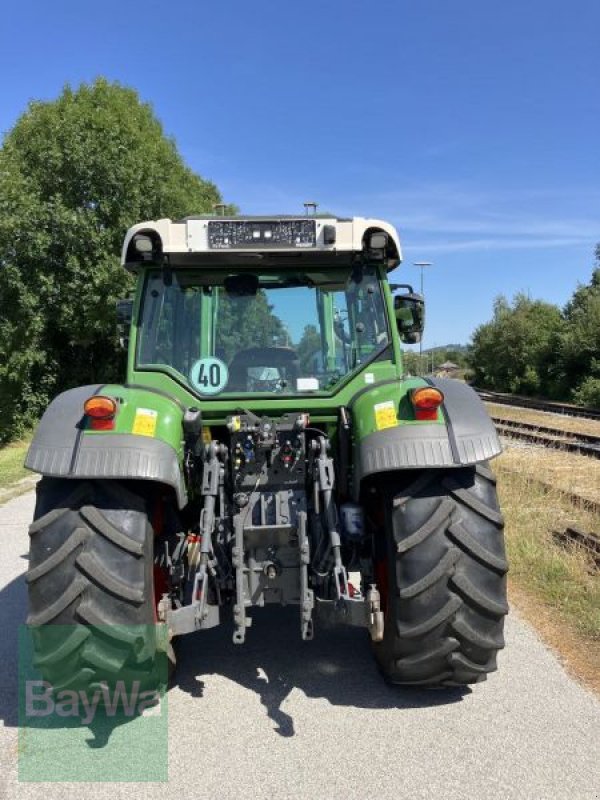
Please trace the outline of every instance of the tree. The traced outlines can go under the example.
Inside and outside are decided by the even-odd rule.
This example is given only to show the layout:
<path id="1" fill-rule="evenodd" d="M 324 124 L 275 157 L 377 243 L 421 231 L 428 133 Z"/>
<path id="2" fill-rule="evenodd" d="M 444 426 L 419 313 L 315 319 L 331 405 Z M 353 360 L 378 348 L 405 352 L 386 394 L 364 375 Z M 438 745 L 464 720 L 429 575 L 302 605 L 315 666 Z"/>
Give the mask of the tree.
<path id="1" fill-rule="evenodd" d="M 303 373 L 310 374 L 314 367 L 314 359 L 322 354 L 321 336 L 316 326 L 312 324 L 307 324 L 304 328 L 302 336 L 296 349 L 300 363 L 300 366 Z"/>
<path id="2" fill-rule="evenodd" d="M 600 407 L 600 243 L 596 248 L 596 265 L 589 284 L 579 285 L 562 311 L 556 307 L 541 301 L 532 301 L 524 295 L 518 295 L 511 306 L 503 296 L 496 300 L 493 319 L 477 328 L 473 336 L 473 345 L 470 357 L 476 383 L 490 388 L 512 392 L 541 393 L 563 399 L 571 399 L 580 404 Z"/>
<path id="3" fill-rule="evenodd" d="M 600 376 L 600 361 L 596 361 L 595 368 L 595 376 L 589 376 L 582 381 L 572 392 L 572 398 L 575 403 L 593 408 L 600 408 Z"/>
<path id="4" fill-rule="evenodd" d="M 501 295 L 495 302 L 493 319 L 477 328 L 474 334 L 470 357 L 476 384 L 501 391 L 529 394 L 546 393 L 553 382 L 552 365 L 555 359 L 554 348 L 563 325 L 560 309 L 554 305 L 519 294 L 514 299 L 512 305 Z"/>
<path id="5" fill-rule="evenodd" d="M 418 352 L 407 350 L 403 350 L 402 357 L 404 372 L 407 375 L 413 376 L 428 373 L 427 364 L 427 355 L 423 354 L 421 357 Z"/>
<path id="6" fill-rule="evenodd" d="M 600 405 L 600 266 L 594 270 L 589 284 L 578 287 L 564 310 L 565 325 L 557 343 L 557 358 L 562 392 L 565 396 L 572 395 L 574 400 L 585 405 Z M 597 251 L 597 259 L 600 264 L 600 247 Z"/>
<path id="7" fill-rule="evenodd" d="M 229 363 L 235 355 L 247 349 L 258 347 L 273 347 L 286 345 L 286 331 L 280 318 L 275 314 L 273 305 L 269 304 L 265 290 L 259 290 L 254 297 L 229 297 L 224 291 L 219 297 L 217 333 L 216 338 L 216 353 Z"/>
<path id="8" fill-rule="evenodd" d="M 113 302 L 130 287 L 130 279 L 118 263 L 124 231 L 137 221 L 209 211 L 221 198 L 215 185 L 197 176 L 187 167 L 148 104 L 142 103 L 134 90 L 100 79 L 74 90 L 67 86 L 57 101 L 32 103 L 7 135 L 0 150 L 0 442 L 18 434 L 39 415 L 53 394 L 78 384 L 109 381 L 118 378 Z"/>

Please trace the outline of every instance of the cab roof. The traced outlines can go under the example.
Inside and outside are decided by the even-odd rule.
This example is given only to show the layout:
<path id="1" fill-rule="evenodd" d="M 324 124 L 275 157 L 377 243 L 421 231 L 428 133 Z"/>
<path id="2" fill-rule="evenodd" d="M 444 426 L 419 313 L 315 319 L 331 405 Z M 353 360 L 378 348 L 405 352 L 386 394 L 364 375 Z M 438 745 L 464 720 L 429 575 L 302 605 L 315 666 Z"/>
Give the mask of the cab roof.
<path id="1" fill-rule="evenodd" d="M 389 271 L 401 262 L 401 250 L 399 238 L 394 226 L 381 220 L 360 217 L 342 218 L 330 215 L 288 216 L 237 216 L 193 215 L 179 220 L 163 219 L 138 223 L 128 230 L 123 245 L 121 263 L 127 269 L 135 271 L 147 263 L 161 263 L 166 260 L 174 267 L 240 267 L 246 263 L 255 269 L 258 260 L 262 266 L 275 265 L 284 266 L 283 261 L 293 257 L 297 265 L 339 267 L 352 263 L 358 254 L 367 253 L 381 260 Z"/>

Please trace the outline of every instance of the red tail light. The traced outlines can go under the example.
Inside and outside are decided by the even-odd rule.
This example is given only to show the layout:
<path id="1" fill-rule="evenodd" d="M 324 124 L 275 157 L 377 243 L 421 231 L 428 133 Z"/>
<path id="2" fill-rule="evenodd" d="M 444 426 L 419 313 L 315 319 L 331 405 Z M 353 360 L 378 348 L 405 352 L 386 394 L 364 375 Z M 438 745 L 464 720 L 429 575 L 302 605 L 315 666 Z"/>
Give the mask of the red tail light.
<path id="1" fill-rule="evenodd" d="M 419 421 L 436 420 L 438 415 L 438 410 L 444 399 L 443 393 L 438 389 L 431 387 L 423 387 L 413 391 L 411 395 L 411 401 L 415 410 L 415 418 Z"/>
<path id="2" fill-rule="evenodd" d="M 97 395 L 88 399 L 84 404 L 84 414 L 89 420 L 89 426 L 91 430 L 113 430 L 115 423 L 115 417 L 117 410 L 117 404 L 114 399 L 106 396 Z"/>

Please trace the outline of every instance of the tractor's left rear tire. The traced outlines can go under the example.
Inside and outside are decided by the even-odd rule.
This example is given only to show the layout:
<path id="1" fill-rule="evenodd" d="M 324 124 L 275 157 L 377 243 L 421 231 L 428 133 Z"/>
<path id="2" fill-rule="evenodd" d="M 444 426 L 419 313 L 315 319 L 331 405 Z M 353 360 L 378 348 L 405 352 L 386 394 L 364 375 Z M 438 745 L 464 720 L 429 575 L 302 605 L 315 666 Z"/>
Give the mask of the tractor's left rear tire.
<path id="1" fill-rule="evenodd" d="M 30 558 L 26 579 L 29 595 L 29 623 L 34 647 L 34 662 L 44 678 L 58 691 L 62 689 L 92 690 L 103 685 L 113 689 L 120 680 L 129 692 L 135 684 L 141 690 L 161 690 L 166 684 L 172 650 L 166 638 L 166 626 L 157 624 L 153 569 L 154 534 L 150 501 L 143 491 L 116 481 L 83 481 L 43 478 L 38 485 L 34 521 L 30 528 Z"/>

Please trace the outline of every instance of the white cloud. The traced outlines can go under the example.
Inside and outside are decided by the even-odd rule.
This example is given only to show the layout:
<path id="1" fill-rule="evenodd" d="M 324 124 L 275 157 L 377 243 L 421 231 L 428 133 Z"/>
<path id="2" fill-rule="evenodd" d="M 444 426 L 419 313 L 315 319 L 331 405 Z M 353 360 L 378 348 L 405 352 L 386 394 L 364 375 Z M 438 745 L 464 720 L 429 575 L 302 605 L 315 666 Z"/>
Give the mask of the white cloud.
<path id="1" fill-rule="evenodd" d="M 512 193 L 504 191 L 492 192 L 463 185 L 433 184 L 394 191 L 388 191 L 360 197 L 360 205 L 368 208 L 368 215 L 384 217 L 396 225 L 407 250 L 436 251 L 498 250 L 593 245 L 600 239 L 600 192 L 569 189 L 543 191 L 535 188 Z M 351 198 L 345 198 L 343 211 L 350 213 Z M 419 242 L 420 234 L 429 234 L 426 243 Z"/>
<path id="2" fill-rule="evenodd" d="M 565 187 L 542 189 L 534 187 L 512 192 L 505 190 L 493 191 L 487 187 L 482 188 L 468 182 L 434 183 L 375 192 L 353 192 L 337 195 L 330 184 L 322 185 L 322 176 L 312 184 L 315 176 L 307 175 L 307 182 L 302 185 L 290 185 L 256 181 L 248 182 L 232 177 L 221 180 L 220 185 L 226 197 L 238 203 L 244 213 L 303 213 L 302 202 L 307 199 L 319 200 L 321 209 L 347 216 L 360 215 L 378 217 L 391 221 L 399 231 L 404 250 L 425 255 L 429 252 L 457 252 L 553 248 L 579 246 L 593 247 L 600 239 L 600 191 L 591 188 Z M 378 175 L 379 183 L 390 180 L 389 176 Z"/>

